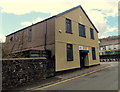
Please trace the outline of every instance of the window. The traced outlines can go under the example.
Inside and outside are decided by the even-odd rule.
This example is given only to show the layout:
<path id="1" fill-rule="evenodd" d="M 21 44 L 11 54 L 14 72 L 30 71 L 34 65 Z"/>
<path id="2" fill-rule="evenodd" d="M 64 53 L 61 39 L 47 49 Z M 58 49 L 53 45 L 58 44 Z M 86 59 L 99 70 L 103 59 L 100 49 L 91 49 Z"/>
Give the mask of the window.
<path id="1" fill-rule="evenodd" d="M 106 49 L 105 45 L 104 47 L 103 47 L 105 51 Z"/>
<path id="2" fill-rule="evenodd" d="M 94 32 L 92 28 L 90 28 L 90 35 L 91 39 L 94 39 Z"/>
<path id="3" fill-rule="evenodd" d="M 92 59 L 95 60 L 96 60 L 96 56 L 95 47 L 92 47 Z"/>
<path id="4" fill-rule="evenodd" d="M 32 40 L 32 29 L 29 29 L 28 32 L 28 42 L 31 42 Z"/>
<path id="5" fill-rule="evenodd" d="M 111 50 L 111 48 L 108 49 Z"/>
<path id="6" fill-rule="evenodd" d="M 66 33 L 72 33 L 72 27 L 71 20 L 66 18 Z"/>
<path id="7" fill-rule="evenodd" d="M 79 24 L 79 35 L 83 37 L 86 37 L 85 28 L 85 26 L 81 24 Z"/>
<path id="8" fill-rule="evenodd" d="M 73 45 L 71 44 L 67 44 L 67 61 L 73 61 Z"/>

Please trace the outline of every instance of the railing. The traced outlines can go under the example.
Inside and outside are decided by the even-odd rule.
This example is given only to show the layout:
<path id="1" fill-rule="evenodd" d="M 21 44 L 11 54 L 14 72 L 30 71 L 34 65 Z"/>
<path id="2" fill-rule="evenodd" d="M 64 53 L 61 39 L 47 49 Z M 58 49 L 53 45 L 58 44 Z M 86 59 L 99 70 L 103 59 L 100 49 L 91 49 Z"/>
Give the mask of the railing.
<path id="1" fill-rule="evenodd" d="M 100 62 L 119 62 L 120 60 L 120 54 L 115 54 L 111 55 L 100 55 Z"/>

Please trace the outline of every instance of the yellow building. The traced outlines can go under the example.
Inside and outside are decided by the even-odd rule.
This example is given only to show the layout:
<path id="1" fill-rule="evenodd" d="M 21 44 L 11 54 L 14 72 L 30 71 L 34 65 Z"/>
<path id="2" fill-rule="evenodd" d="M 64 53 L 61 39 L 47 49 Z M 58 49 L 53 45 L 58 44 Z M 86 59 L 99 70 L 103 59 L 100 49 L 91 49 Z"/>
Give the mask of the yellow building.
<path id="1" fill-rule="evenodd" d="M 30 50 L 47 50 L 51 51 L 51 58 L 54 57 L 55 59 L 55 72 L 60 71 L 78 68 L 82 68 L 86 66 L 89 66 L 96 65 L 100 64 L 99 57 L 99 49 L 98 36 L 98 32 L 96 28 L 91 21 L 81 6 L 78 6 L 59 14 L 49 18 L 37 23 L 22 29 L 18 31 L 7 36 L 6 44 L 7 43 L 11 45 L 11 48 L 15 43 L 19 45 L 17 45 L 13 46 L 15 47 L 13 51 L 16 52 Z M 21 41 L 16 43 L 16 40 L 20 39 L 22 36 L 22 43 Z M 21 46 L 20 44 L 17 43 L 21 43 Z"/>

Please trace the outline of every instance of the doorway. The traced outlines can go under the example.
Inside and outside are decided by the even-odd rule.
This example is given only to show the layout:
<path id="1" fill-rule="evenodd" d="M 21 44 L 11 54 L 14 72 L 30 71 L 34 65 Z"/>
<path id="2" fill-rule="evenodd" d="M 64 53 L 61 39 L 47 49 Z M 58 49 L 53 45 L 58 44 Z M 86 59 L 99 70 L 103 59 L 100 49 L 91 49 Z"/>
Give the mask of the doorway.
<path id="1" fill-rule="evenodd" d="M 88 56 L 89 50 L 79 50 L 80 60 L 80 67 L 81 69 L 85 67 L 86 57 Z"/>

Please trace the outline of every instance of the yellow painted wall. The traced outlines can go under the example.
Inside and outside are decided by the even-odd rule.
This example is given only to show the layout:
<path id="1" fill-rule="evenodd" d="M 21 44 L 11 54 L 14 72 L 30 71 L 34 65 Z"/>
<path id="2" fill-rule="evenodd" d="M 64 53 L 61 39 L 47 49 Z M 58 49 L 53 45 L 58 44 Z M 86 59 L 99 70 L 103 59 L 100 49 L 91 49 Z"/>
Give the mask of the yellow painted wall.
<path id="1" fill-rule="evenodd" d="M 81 46 L 85 46 L 89 47 L 88 61 L 85 62 L 85 65 L 88 66 L 96 64 L 99 64 L 99 54 L 98 50 L 99 46 L 98 41 L 98 34 L 94 28 L 85 15 L 80 8 L 78 8 L 65 14 L 56 18 L 55 21 L 55 48 L 56 64 L 56 71 L 66 70 L 68 69 L 79 68 L 80 66 L 80 62 L 79 51 L 78 47 Z M 72 44 L 73 44 L 73 50 L 74 60 L 72 61 L 67 61 L 66 45 L 67 43 Z M 82 37 L 79 36 L 78 25 L 78 23 L 85 25 L 86 34 L 86 38 Z M 66 33 L 66 18 L 68 18 L 72 20 L 72 32 L 73 32 L 72 34 Z M 95 47 L 96 49 L 96 55 L 97 59 L 96 60 L 92 60 L 92 58 L 91 47 Z M 90 39 L 90 28 L 93 28 L 94 30 L 94 38 L 96 39 Z M 58 31 L 61 30 L 61 32 Z"/>
<path id="2" fill-rule="evenodd" d="M 73 45 L 73 52 L 74 50 L 73 55 L 73 61 L 67 61 L 67 56 L 66 58 L 67 52 L 65 51 L 67 51 L 66 47 L 66 43 L 57 43 L 59 42 L 55 43 L 55 50 L 56 54 L 55 52 L 56 60 L 56 71 L 66 70 L 75 68 L 79 68 L 80 66 L 79 60 L 80 61 L 78 57 L 79 57 L 79 54 L 77 53 L 79 53 L 77 48 L 78 46 L 77 45 Z"/>

